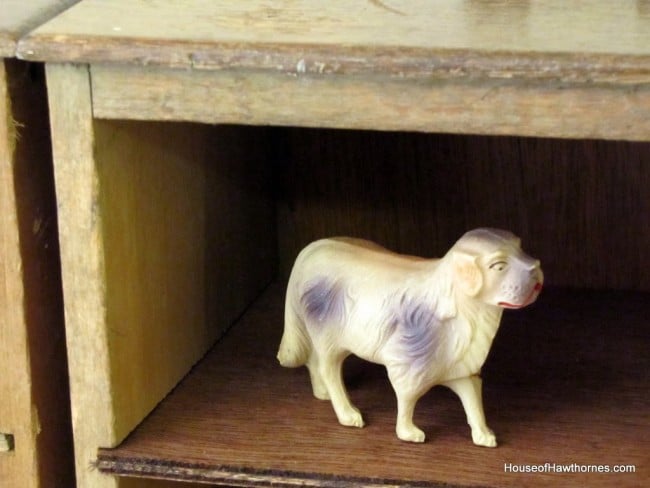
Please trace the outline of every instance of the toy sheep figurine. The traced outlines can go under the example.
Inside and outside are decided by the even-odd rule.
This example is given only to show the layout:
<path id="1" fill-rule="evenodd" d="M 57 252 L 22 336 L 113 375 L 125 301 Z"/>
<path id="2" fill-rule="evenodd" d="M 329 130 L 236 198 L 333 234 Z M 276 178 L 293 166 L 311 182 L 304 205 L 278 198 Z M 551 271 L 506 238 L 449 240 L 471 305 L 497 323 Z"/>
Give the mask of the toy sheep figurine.
<path id="1" fill-rule="evenodd" d="M 350 353 L 385 366 L 397 397 L 396 435 L 404 441 L 423 442 L 426 436 L 412 421 L 417 400 L 434 385 L 446 385 L 458 395 L 464 407 L 474 443 L 481 446 L 496 447 L 495 434 L 487 427 L 483 411 L 480 372 L 500 323 L 503 308 L 522 308 L 535 301 L 542 287 L 543 275 L 539 262 L 522 252 L 518 238 L 509 232 L 495 229 L 481 228 L 466 233 L 442 259 L 425 259 L 394 253 L 369 241 L 347 238 L 324 239 L 311 243 L 298 256 L 289 279 L 285 308 L 285 327 L 278 354 L 279 363 L 287 367 L 307 366 L 316 398 L 330 400 L 340 423 L 347 426 L 363 427 L 364 423 L 359 410 L 351 404 L 342 380 L 342 363 Z"/>

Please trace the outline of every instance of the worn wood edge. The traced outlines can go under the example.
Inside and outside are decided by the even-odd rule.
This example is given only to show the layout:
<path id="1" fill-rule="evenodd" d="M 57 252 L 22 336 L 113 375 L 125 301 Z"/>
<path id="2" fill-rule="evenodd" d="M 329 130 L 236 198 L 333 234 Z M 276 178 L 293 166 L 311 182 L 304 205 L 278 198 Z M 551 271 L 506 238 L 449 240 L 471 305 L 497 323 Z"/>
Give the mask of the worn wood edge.
<path id="1" fill-rule="evenodd" d="M 2 407 L 13 404 L 19 422 L 16 430 L 5 430 L 0 425 L 0 432 L 14 432 L 16 452 L 22 458 L 25 451 L 35 458 L 34 466 L 18 471 L 15 483 L 22 486 L 47 486 L 55 482 L 66 484 L 74 481 L 66 355 L 61 291 L 56 212 L 54 194 L 46 94 L 43 66 L 8 58 L 3 64 L 8 76 L 9 103 L 8 121 L 12 126 L 11 140 L 15 147 L 11 158 L 1 165 L 0 221 L 11 221 L 12 225 L 0 231 L 0 237 L 16 243 L 0 251 L 0 268 L 6 263 L 7 290 L 12 292 L 10 302 L 0 305 L 0 317 L 7 313 L 7 319 L 0 319 L 0 330 L 6 323 L 9 335 L 0 339 L 0 349 L 7 351 L 7 368 L 0 368 L 11 387 L 10 393 L 0 401 L 0 423 L 10 418 Z M 23 362 L 26 377 L 19 375 Z M 12 348 L 22 341 L 25 345 Z M 0 80 L 3 72 L 0 66 Z"/>
<path id="2" fill-rule="evenodd" d="M 93 83 L 94 115 L 99 118 L 129 118 L 143 120 L 180 120 L 210 123 L 222 123 L 363 129 L 590 139 L 594 138 L 650 141 L 650 84 L 614 87 L 608 85 L 534 82 L 518 80 L 465 81 L 453 80 L 432 80 L 415 83 L 382 77 L 344 76 L 327 77 L 311 75 L 289 76 L 285 74 L 243 70 L 206 72 L 153 68 L 146 70 L 123 66 L 96 65 L 91 67 Z"/>
<path id="3" fill-rule="evenodd" d="M 34 61 L 88 63 L 114 63 L 205 70 L 232 69 L 254 69 L 288 74 L 349 75 L 381 75 L 405 79 L 449 78 L 477 78 L 569 81 L 579 83 L 606 83 L 621 84 L 650 83 L 650 55 L 626 55 L 606 53 L 518 52 L 465 50 L 461 49 L 431 49 L 410 47 L 272 43 L 205 42 L 180 40 L 163 44 L 159 40 L 123 37 L 114 38 L 85 36 L 81 38 L 71 36 L 34 33 L 19 41 L 16 53 L 19 58 Z"/>
<path id="4" fill-rule="evenodd" d="M 81 486 L 91 486 L 99 488 L 116 488 L 118 481 L 110 477 L 101 476 L 87 468 L 94 458 L 97 445 L 115 443 L 115 413 L 111 395 L 110 368 L 106 322 L 106 297 L 102 232 L 98 212 L 99 187 L 93 155 L 94 137 L 92 122 L 91 89 L 87 66 L 50 64 L 46 66 L 55 179 L 58 206 L 62 277 L 70 385 L 70 390 L 77 483 Z"/>
<path id="5" fill-rule="evenodd" d="M 11 80 L 5 62 L 0 61 L 0 432 L 12 436 L 6 444 L 7 451 L 0 452 L 0 483 L 21 483 L 25 486 L 38 486 L 38 458 L 36 438 L 39 430 L 38 414 L 35 408 L 31 408 L 31 382 L 29 358 L 29 350 L 24 303 L 23 268 L 20 251 L 18 213 L 13 175 L 15 160 L 15 153 L 19 135 L 17 123 L 14 119 L 9 87 Z"/>
<path id="6" fill-rule="evenodd" d="M 15 53 L 15 49 L 17 43 L 13 36 L 8 33 L 4 32 L 0 32 L 0 57 L 13 57 Z"/>
<path id="7" fill-rule="evenodd" d="M 211 466 L 200 464 L 155 460 L 143 458 L 124 459 L 112 457 L 110 449 L 99 448 L 97 461 L 95 465 L 100 472 L 120 476 L 144 477 L 148 478 L 242 487 L 257 486 L 261 487 L 274 486 L 291 488 L 298 486 L 326 488 L 338 488 L 350 486 L 369 488 L 395 488 L 407 486 L 417 488 L 437 488 L 455 486 L 447 483 L 439 482 L 340 476 L 325 473 L 311 472 L 310 473 L 268 469 L 255 469 L 232 466 Z"/>
<path id="8" fill-rule="evenodd" d="M 55 3 L 38 11 L 33 15 L 25 19 L 21 24 L 17 25 L 15 31 L 0 31 L 0 57 L 15 57 L 17 44 L 20 38 L 36 28 L 64 11 L 80 0 L 60 0 Z"/>

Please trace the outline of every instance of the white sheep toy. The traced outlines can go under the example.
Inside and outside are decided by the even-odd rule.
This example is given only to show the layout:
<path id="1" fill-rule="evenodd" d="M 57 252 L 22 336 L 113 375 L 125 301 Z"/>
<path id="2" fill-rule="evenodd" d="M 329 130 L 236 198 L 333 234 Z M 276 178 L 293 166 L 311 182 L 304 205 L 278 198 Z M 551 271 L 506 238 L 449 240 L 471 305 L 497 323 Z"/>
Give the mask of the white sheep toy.
<path id="1" fill-rule="evenodd" d="M 504 308 L 522 308 L 534 302 L 542 288 L 543 276 L 539 261 L 521 251 L 519 239 L 510 232 L 495 229 L 481 228 L 466 232 L 442 259 L 427 259 L 397 254 L 371 242 L 353 238 L 334 238 L 315 241 L 302 250 L 295 262 L 287 288 L 285 310 L 285 326 L 278 354 L 279 363 L 287 367 L 307 366 L 316 398 L 330 399 L 340 424 L 362 428 L 364 424 L 360 411 L 350 403 L 342 378 L 342 362 L 350 354 L 385 366 L 397 397 L 396 435 L 404 441 L 423 442 L 426 436 L 412 421 L 417 400 L 434 385 L 446 385 L 459 396 L 465 410 L 475 445 L 496 447 L 496 437 L 486 424 L 482 400 L 482 383 L 479 375 L 499 326 Z"/>

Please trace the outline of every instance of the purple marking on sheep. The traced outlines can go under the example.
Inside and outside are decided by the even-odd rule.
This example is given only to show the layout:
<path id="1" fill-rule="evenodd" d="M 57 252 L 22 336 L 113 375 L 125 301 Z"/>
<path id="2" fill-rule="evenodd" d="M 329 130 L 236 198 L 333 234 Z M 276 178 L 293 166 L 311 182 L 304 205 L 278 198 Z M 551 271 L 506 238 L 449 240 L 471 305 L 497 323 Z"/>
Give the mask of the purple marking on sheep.
<path id="1" fill-rule="evenodd" d="M 345 312 L 344 291 L 337 283 L 332 283 L 328 278 L 320 278 L 309 284 L 306 290 L 301 297 L 301 302 L 305 310 L 307 317 L 319 323 L 335 321 L 341 323 Z"/>
<path id="2" fill-rule="evenodd" d="M 399 347 L 405 361 L 410 362 L 415 369 L 424 368 L 440 345 L 437 337 L 440 331 L 440 323 L 430 304 L 409 300 L 403 297 L 400 301 L 400 307 L 397 318 L 398 324 L 397 332 L 399 339 Z"/>

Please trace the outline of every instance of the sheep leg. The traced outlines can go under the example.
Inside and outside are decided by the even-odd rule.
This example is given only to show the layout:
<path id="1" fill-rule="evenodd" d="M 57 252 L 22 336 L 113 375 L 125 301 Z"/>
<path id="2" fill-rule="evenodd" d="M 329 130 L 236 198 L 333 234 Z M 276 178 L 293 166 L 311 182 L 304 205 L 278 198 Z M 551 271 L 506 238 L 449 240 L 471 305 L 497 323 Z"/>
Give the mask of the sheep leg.
<path id="1" fill-rule="evenodd" d="M 493 431 L 486 424 L 482 399 L 482 381 L 479 376 L 475 375 L 463 378 L 460 378 L 443 383 L 458 395 L 461 401 L 467 416 L 467 421 L 471 428 L 473 442 L 477 445 L 488 447 L 497 447 L 496 438 Z"/>
<path id="2" fill-rule="evenodd" d="M 342 364 L 347 354 L 341 354 L 332 353 L 318 358 L 318 369 L 322 380 L 326 388 L 338 419 L 341 424 L 346 426 L 363 427 L 364 423 L 360 411 L 352 405 L 344 385 L 342 375 Z"/>

